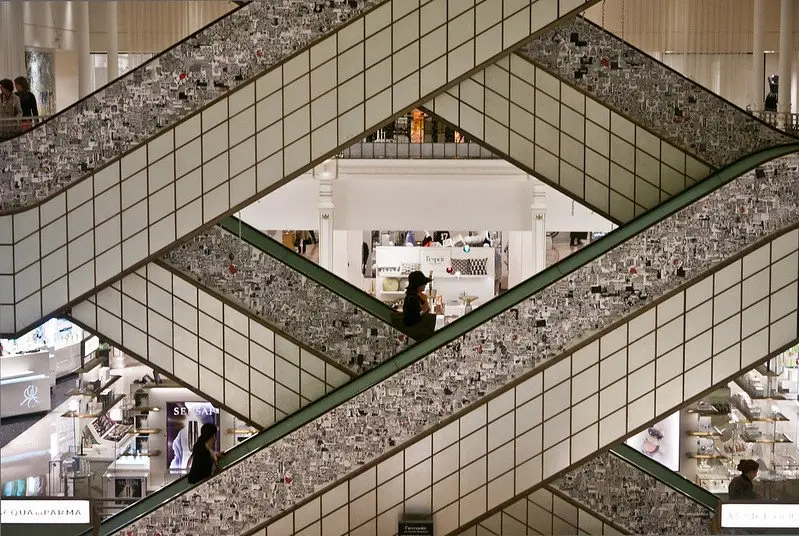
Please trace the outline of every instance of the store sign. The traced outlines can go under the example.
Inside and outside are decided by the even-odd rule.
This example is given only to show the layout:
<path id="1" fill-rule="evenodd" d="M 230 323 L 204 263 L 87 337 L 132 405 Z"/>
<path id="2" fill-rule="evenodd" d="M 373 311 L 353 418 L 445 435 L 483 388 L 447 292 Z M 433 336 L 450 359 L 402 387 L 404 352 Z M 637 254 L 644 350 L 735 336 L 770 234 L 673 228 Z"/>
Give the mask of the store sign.
<path id="1" fill-rule="evenodd" d="M 434 532 L 433 527 L 433 522 L 431 518 L 426 516 L 419 516 L 417 517 L 408 517 L 401 519 L 398 525 L 398 536 L 433 536 Z"/>
<path id="2" fill-rule="evenodd" d="M 219 409 L 206 402 L 167 402 L 167 462 L 171 474 L 183 474 L 188 468 L 188 464 L 192 449 L 198 437 L 203 424 L 215 424 L 219 430 Z M 217 434 L 216 450 L 219 450 L 219 434 Z"/>
<path id="3" fill-rule="evenodd" d="M 85 500 L 25 500 L 4 499 L 0 501 L 0 519 L 3 524 L 86 524 L 90 523 L 90 502 Z"/>
<path id="4" fill-rule="evenodd" d="M 451 266 L 451 250 L 443 248 L 430 248 L 430 252 L 426 251 L 421 254 L 420 262 L 421 266 L 420 270 L 425 274 L 429 274 L 431 271 L 435 273 L 445 273 L 447 268 Z"/>
<path id="5" fill-rule="evenodd" d="M 721 508 L 721 527 L 733 529 L 799 529 L 799 504 L 757 503 L 722 503 Z"/>

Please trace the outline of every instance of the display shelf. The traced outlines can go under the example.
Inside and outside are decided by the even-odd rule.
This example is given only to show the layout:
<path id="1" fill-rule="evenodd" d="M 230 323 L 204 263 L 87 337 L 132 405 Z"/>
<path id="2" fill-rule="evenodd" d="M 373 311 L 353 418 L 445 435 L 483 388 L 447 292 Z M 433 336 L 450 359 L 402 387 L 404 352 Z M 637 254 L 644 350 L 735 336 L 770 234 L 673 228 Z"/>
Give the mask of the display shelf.
<path id="1" fill-rule="evenodd" d="M 790 420 L 780 413 L 776 413 L 770 417 L 757 417 L 752 414 L 749 409 L 743 406 L 738 400 L 733 398 L 731 400 L 732 406 L 745 418 L 740 422 L 789 422 Z"/>
<path id="2" fill-rule="evenodd" d="M 255 430 L 245 429 L 240 429 L 230 428 L 226 430 L 226 434 L 229 435 L 253 435 L 259 433 Z"/>
<path id="3" fill-rule="evenodd" d="M 147 435 L 161 433 L 163 429 L 157 428 L 151 428 L 149 429 L 135 429 L 131 430 L 131 432 L 137 435 Z"/>
<path id="4" fill-rule="evenodd" d="M 105 415 L 117 404 L 125 398 L 125 395 L 117 395 L 114 399 L 112 403 L 110 404 L 100 412 L 84 414 L 77 412 L 72 411 L 68 411 L 61 415 L 62 417 L 77 418 L 97 418 L 101 417 Z"/>
<path id="5" fill-rule="evenodd" d="M 783 433 L 778 433 L 772 436 L 763 436 L 756 438 L 751 437 L 745 434 L 740 435 L 742 440 L 747 443 L 772 444 L 786 444 L 794 442 Z"/>
<path id="6" fill-rule="evenodd" d="M 121 376 L 117 375 L 112 375 L 106 383 L 95 390 L 91 391 L 82 390 L 74 389 L 67 392 L 68 396 L 85 396 L 96 397 L 100 395 L 108 388 L 121 379 Z"/>
<path id="7" fill-rule="evenodd" d="M 128 415 L 146 415 L 152 412 L 159 412 L 161 411 L 160 407 L 154 406 L 136 406 L 124 410 L 130 414 Z"/>
<path id="8" fill-rule="evenodd" d="M 175 382 L 168 381 L 164 381 L 160 383 L 134 384 L 132 385 L 138 389 L 136 390 L 147 390 L 165 388 L 181 388 L 185 386 Z"/>
<path id="9" fill-rule="evenodd" d="M 693 452 L 687 452 L 686 456 L 691 459 L 704 460 L 718 460 L 727 459 L 728 456 L 720 452 L 716 451 L 716 452 L 699 453 Z"/>
<path id="10" fill-rule="evenodd" d="M 128 452 L 122 455 L 127 456 L 135 458 L 138 457 L 157 457 L 161 455 L 163 451 L 156 449 L 151 451 L 134 453 Z"/>
<path id="11" fill-rule="evenodd" d="M 740 377 L 733 380 L 736 385 L 753 400 L 785 400 L 784 396 L 777 393 L 759 394 L 741 377 Z"/>
<path id="12" fill-rule="evenodd" d="M 712 431 L 690 431 L 686 432 L 686 436 L 697 437 L 703 437 L 707 438 L 714 437 L 721 437 L 722 433 L 718 428 L 714 427 Z"/>
<path id="13" fill-rule="evenodd" d="M 716 416 L 727 415 L 729 412 L 729 410 L 725 411 L 714 407 L 715 408 L 689 408 L 686 412 L 690 414 L 695 414 L 701 417 L 710 416 Z"/>

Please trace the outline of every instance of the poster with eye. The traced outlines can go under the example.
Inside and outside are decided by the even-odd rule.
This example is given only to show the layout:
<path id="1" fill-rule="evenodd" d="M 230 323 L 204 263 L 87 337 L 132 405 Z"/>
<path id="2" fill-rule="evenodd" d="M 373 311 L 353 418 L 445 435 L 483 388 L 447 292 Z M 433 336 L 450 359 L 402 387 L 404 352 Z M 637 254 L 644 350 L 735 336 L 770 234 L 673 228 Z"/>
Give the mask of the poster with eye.
<path id="1" fill-rule="evenodd" d="M 167 460 L 170 474 L 184 474 L 188 469 L 188 464 L 192 449 L 200 434 L 200 430 L 204 424 L 214 424 L 219 430 L 220 422 L 219 409 L 207 402 L 167 402 Z M 215 450 L 220 450 L 220 435 L 218 431 Z"/>
<path id="2" fill-rule="evenodd" d="M 629 446 L 639 451 L 673 471 L 679 471 L 680 433 L 680 414 L 676 412 L 665 419 L 653 425 L 624 442 Z"/>

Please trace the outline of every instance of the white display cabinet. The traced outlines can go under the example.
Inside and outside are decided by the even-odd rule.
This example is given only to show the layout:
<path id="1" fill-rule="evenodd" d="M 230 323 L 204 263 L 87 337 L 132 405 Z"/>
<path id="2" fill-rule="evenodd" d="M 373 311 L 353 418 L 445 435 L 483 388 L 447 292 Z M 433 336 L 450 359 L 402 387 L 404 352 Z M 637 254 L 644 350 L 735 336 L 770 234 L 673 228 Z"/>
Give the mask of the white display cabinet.
<path id="1" fill-rule="evenodd" d="M 428 276 L 433 273 L 433 287 L 444 302 L 446 316 L 462 316 L 464 312 L 464 296 L 474 298 L 471 304 L 473 308 L 483 305 L 495 296 L 495 248 L 485 247 L 434 247 L 380 246 L 375 249 L 376 274 L 375 291 L 377 298 L 386 303 L 393 304 L 403 300 L 407 286 L 408 274 L 416 269 Z"/>

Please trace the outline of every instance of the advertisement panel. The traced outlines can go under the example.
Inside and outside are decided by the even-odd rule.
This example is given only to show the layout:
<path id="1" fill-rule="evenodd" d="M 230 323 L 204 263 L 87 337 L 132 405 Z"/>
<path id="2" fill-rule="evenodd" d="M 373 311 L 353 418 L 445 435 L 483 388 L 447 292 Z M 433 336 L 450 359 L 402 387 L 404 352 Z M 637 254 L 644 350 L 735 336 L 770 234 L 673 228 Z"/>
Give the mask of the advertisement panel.
<path id="1" fill-rule="evenodd" d="M 679 471 L 680 463 L 680 417 L 678 411 L 660 422 L 653 425 L 627 440 L 626 444 L 648 456 L 673 471 Z"/>
<path id="2" fill-rule="evenodd" d="M 219 409 L 207 402 L 167 402 L 167 460 L 170 473 L 175 474 L 185 473 L 188 469 L 188 464 L 192 448 L 198 437 L 203 424 L 210 423 L 215 424 L 219 429 L 220 423 Z M 220 450 L 220 434 L 217 434 L 216 450 Z"/>

